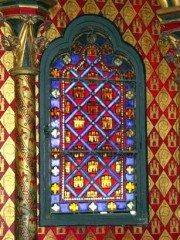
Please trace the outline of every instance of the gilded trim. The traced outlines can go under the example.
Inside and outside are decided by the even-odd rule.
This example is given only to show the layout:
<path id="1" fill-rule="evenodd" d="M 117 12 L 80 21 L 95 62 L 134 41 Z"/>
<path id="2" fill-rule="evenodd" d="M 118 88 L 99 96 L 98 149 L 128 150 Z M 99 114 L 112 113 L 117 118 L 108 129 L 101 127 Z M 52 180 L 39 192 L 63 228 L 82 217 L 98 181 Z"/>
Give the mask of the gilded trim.
<path id="1" fill-rule="evenodd" d="M 39 71 L 37 68 L 29 67 L 16 67 L 11 69 L 10 68 L 10 72 L 9 70 L 11 76 L 22 75 L 26 74 L 27 75 L 36 75 L 40 72 Z"/>
<path id="2" fill-rule="evenodd" d="M 26 15 L 28 15 L 26 14 L 19 13 L 17 14 L 13 14 L 5 16 L 5 19 L 22 19 L 22 16 Z M 33 14 L 33 15 L 32 14 L 28 14 L 29 15 L 36 16 L 39 17 L 37 18 L 43 21 L 44 19 L 44 17 L 37 14 Z"/>
<path id="3" fill-rule="evenodd" d="M 39 10 L 45 13 L 46 15 L 48 12 L 49 11 L 45 8 L 41 6 L 35 5 L 30 5 L 32 4 L 27 5 L 23 4 L 14 4 L 12 5 L 4 6 L 0 6 L 0 11 L 6 10 L 9 9 L 25 8 L 30 9 L 34 9 Z"/>
<path id="4" fill-rule="evenodd" d="M 163 25 L 169 23 L 171 23 L 180 22 L 180 18 L 176 19 L 172 19 L 167 21 L 168 20 L 163 20 L 162 18 L 158 16 L 158 18 L 161 24 Z"/>
<path id="5" fill-rule="evenodd" d="M 174 7 L 170 7 L 158 9 L 157 12 L 158 15 L 163 15 L 175 13 L 179 13 L 180 9 L 180 6 L 176 6 Z"/>
<path id="6" fill-rule="evenodd" d="M 176 7 L 172 7 L 162 8 L 160 9 L 156 12 L 159 19 L 162 25 L 163 24 L 174 22 L 179 22 L 180 20 L 180 6 L 174 6 Z"/>
<path id="7" fill-rule="evenodd" d="M 178 0 L 158 0 L 159 3 L 162 8 L 168 8 L 174 6 L 179 6 L 180 5 L 180 1 Z"/>

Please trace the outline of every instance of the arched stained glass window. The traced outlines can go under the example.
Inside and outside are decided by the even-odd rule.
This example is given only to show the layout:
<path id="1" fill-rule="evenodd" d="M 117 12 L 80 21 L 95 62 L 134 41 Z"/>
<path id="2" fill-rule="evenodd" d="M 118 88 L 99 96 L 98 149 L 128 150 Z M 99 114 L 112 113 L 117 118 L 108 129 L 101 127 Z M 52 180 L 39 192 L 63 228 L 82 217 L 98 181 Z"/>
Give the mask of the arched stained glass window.
<path id="1" fill-rule="evenodd" d="M 147 210 L 146 142 L 145 113 L 145 81 L 143 64 L 137 52 L 129 45 L 122 41 L 120 34 L 112 23 L 100 16 L 86 16 L 75 19 L 68 27 L 64 36 L 52 42 L 43 55 L 41 67 L 40 86 L 40 162 L 41 170 L 40 185 L 41 223 L 45 225 L 92 225 L 147 224 L 148 219 Z"/>

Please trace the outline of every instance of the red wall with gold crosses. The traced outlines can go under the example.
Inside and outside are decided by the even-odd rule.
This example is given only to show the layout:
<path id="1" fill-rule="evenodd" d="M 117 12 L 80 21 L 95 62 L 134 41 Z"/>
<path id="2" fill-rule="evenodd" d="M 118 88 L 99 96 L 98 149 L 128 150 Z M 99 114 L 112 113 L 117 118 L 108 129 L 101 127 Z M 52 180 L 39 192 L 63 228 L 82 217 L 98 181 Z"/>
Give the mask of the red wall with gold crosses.
<path id="1" fill-rule="evenodd" d="M 162 28 L 157 18 L 156 12 L 159 8 L 157 0 L 92 0 L 59 0 L 58 4 L 52 8 L 50 16 L 53 23 L 47 33 L 47 37 L 50 41 L 62 35 L 67 26 L 72 20 L 78 16 L 86 14 L 99 14 L 104 16 L 116 24 L 122 34 L 124 40 L 131 44 L 138 50 L 144 61 L 146 69 L 147 99 L 148 165 L 149 179 L 149 205 L 150 221 L 147 227 L 110 226 L 92 227 L 38 227 L 38 239 L 41 240 L 77 240 L 121 240 L 132 240 L 136 239 L 141 240 L 177 240 L 180 233 L 178 218 L 180 217 L 180 210 L 178 210 L 178 136 L 177 86 L 173 80 L 176 73 L 174 65 L 167 62 L 164 57 L 169 49 L 169 45 L 161 42 L 159 38 Z M 14 82 L 8 73 L 9 69 L 13 67 L 13 53 L 4 51 L 0 40 L 0 151 L 0 239 L 5 240 L 14 240 L 14 187 L 15 183 L 14 178 L 15 139 L 14 128 L 15 123 L 14 104 Z M 37 147 L 39 142 L 38 129 L 38 103 L 37 106 Z M 38 96 L 38 86 L 36 92 Z M 1 40 L 2 33 L 0 33 Z"/>

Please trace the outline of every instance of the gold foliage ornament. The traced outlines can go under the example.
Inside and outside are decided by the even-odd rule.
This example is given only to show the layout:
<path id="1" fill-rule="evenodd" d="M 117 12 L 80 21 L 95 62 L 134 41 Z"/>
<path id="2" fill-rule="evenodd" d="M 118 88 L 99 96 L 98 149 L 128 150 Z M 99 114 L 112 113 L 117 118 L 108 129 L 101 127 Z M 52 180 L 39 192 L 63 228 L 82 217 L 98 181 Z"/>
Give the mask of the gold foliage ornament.
<path id="1" fill-rule="evenodd" d="M 160 36 L 160 40 L 164 42 L 167 42 L 172 45 L 172 49 L 166 54 L 166 58 L 168 62 L 170 62 L 174 63 L 174 64 L 177 69 L 177 78 L 176 76 L 175 81 L 179 82 L 180 72 L 180 39 L 176 37 L 173 33 L 166 31 L 164 31 Z"/>
<path id="2" fill-rule="evenodd" d="M 5 37 L 7 36 L 3 36 L 2 39 L 2 45 L 4 46 L 5 50 L 9 51 L 13 51 L 13 52 L 20 46 L 20 42 L 18 38 L 19 37 L 8 35 L 10 36 Z"/>

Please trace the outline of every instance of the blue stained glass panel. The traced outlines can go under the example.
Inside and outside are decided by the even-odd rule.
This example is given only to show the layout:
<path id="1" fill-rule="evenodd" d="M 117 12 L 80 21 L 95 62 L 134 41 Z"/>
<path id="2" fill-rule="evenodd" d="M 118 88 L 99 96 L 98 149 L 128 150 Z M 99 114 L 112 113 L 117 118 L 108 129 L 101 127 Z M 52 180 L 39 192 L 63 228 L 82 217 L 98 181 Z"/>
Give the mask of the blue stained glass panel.
<path id="1" fill-rule="evenodd" d="M 51 43 L 43 54 L 40 75 L 40 207 L 40 223 L 44 226 L 97 225 L 144 225 L 148 222 L 146 197 L 147 191 L 146 151 L 145 102 L 145 75 L 143 62 L 136 50 L 122 40 L 117 28 L 109 21 L 103 17 L 92 15 L 86 15 L 77 18 L 70 23 L 63 35 Z"/>
<path id="2" fill-rule="evenodd" d="M 136 113 L 134 95 L 135 97 L 135 79 L 133 66 L 128 59 L 119 53 L 114 54 L 112 44 L 101 34 L 97 34 L 92 36 L 84 34 L 74 41 L 71 52 L 65 52 L 56 57 L 52 63 L 50 69 L 50 84 L 51 88 L 49 106 L 50 104 L 50 129 L 51 133 L 50 137 L 51 159 L 51 208 L 53 213 L 91 213 L 96 212 L 103 213 L 107 213 L 122 211 L 130 211 L 135 205 L 135 170 L 134 166 L 136 156 L 131 157 L 132 152 L 135 148 L 134 134 L 135 130 L 135 125 L 134 118 Z"/>

